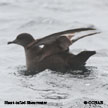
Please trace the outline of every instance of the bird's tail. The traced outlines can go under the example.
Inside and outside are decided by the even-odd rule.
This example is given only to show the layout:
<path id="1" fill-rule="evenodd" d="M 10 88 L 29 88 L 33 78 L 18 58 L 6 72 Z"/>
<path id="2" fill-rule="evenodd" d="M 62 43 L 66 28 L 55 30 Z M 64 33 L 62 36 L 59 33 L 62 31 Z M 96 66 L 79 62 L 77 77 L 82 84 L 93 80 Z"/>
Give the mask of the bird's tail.
<path id="1" fill-rule="evenodd" d="M 96 54 L 96 51 L 83 51 L 77 55 L 76 56 L 77 60 L 78 58 L 79 63 L 83 65 L 84 64 L 85 64 L 88 59 L 93 55 Z"/>

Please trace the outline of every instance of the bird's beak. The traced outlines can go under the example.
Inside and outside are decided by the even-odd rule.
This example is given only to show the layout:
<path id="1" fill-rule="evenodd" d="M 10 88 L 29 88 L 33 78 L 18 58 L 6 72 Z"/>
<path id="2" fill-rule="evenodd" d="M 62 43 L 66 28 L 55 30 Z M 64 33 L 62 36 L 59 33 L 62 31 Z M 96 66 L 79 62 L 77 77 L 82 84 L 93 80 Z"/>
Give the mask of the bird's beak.
<path id="1" fill-rule="evenodd" d="M 11 41 L 6 44 L 15 44 L 16 42 L 16 40 L 12 41 Z"/>

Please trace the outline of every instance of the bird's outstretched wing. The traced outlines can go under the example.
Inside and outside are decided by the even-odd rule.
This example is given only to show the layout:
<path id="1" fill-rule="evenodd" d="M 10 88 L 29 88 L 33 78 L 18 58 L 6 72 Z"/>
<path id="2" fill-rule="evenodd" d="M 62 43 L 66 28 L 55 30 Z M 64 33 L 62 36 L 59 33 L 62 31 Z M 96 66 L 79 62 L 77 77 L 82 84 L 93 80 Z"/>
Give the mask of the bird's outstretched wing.
<path id="1" fill-rule="evenodd" d="M 70 39 L 73 37 L 71 35 L 67 36 L 69 35 L 65 36 L 63 36 L 59 37 L 56 41 L 58 45 L 59 48 L 60 46 L 62 52 L 63 51 L 64 51 L 70 48 L 68 47 L 77 41 L 83 38 L 97 34 L 101 33 L 99 32 L 93 32 L 95 33 L 90 33 L 86 35 L 81 36 L 75 39 Z"/>
<path id="2" fill-rule="evenodd" d="M 79 38 L 73 39 L 71 41 L 71 37 L 70 34 L 68 38 L 68 36 L 62 36 L 56 39 L 56 41 L 55 41 L 50 44 L 45 45 L 43 49 L 42 50 L 42 55 L 40 60 L 42 60 L 47 57 L 52 55 L 65 52 L 69 51 L 69 46 L 71 45 L 78 40 L 82 39 L 82 38 L 86 37 L 100 33 L 101 32 L 95 32 L 93 33 L 92 33 L 78 37 Z"/>
<path id="3" fill-rule="evenodd" d="M 69 50 L 69 46 L 71 45 L 78 40 L 83 38 L 86 37 L 96 34 L 100 33 L 101 32 L 96 32 L 81 36 L 75 39 L 71 39 L 73 36 L 73 34 L 71 35 L 72 34 L 68 34 L 70 35 L 66 34 L 67 32 L 65 30 L 65 32 L 60 33 L 62 32 L 56 34 L 55 36 L 56 33 L 48 36 L 39 40 L 38 40 L 33 43 L 31 43 L 32 45 L 30 46 L 44 45 L 43 49 L 42 47 L 42 51 L 41 60 L 42 60 L 47 57 L 55 54 L 60 53 L 67 52 Z M 83 29 L 74 29 L 74 33 L 76 31 L 80 30 L 79 31 Z M 95 29 L 85 29 L 88 30 L 97 30 Z M 73 31 L 72 29 L 71 33 L 73 33 L 73 32 Z M 60 34 L 61 34 L 63 35 L 61 37 Z M 69 31 L 68 33 L 70 33 L 70 30 Z M 61 33 L 65 33 L 64 34 L 63 34 Z"/>
<path id="4" fill-rule="evenodd" d="M 100 32 L 93 32 L 95 33 L 90 33 L 86 35 L 81 36 L 75 39 L 71 40 L 71 45 L 75 42 L 83 38 L 97 34 L 102 33 Z"/>
<path id="5" fill-rule="evenodd" d="M 44 38 L 39 39 L 35 41 L 29 45 L 28 44 L 28 48 L 29 48 L 35 45 L 36 46 L 43 45 L 47 45 L 52 43 L 62 36 L 63 36 L 76 33 L 77 32 L 87 31 L 92 30 L 97 30 L 95 28 L 89 27 L 87 28 L 79 28 L 68 30 L 55 33 L 49 35 L 44 37 Z"/>

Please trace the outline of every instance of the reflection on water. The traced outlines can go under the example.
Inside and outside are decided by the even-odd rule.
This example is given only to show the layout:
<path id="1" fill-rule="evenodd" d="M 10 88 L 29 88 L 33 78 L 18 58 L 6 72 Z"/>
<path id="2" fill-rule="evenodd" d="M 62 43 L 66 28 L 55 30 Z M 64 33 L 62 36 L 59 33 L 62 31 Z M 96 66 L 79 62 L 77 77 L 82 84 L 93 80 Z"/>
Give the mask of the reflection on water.
<path id="1" fill-rule="evenodd" d="M 52 106 L 61 107 L 65 105 L 67 106 L 71 106 L 68 108 L 89 108 L 89 105 L 84 106 L 83 102 L 89 100 L 87 101 L 100 100 L 104 100 L 98 97 L 97 99 L 96 97 L 97 92 L 100 93 L 102 89 L 104 89 L 108 90 L 107 87 L 108 84 L 106 84 L 102 83 L 98 77 L 98 73 L 99 71 L 97 67 L 90 66 L 86 66 L 81 70 L 76 70 L 69 72 L 64 73 L 51 71 L 52 70 L 46 70 L 40 73 L 33 76 L 26 76 L 23 74 L 27 71 L 26 70 L 25 66 L 18 66 L 17 68 L 16 66 L 17 73 L 16 71 L 14 75 L 18 78 L 19 78 L 20 83 L 19 87 L 20 85 L 23 89 L 25 88 L 28 90 L 30 90 L 36 94 L 35 98 L 38 99 L 45 100 L 47 101 L 49 106 Z M 94 106 L 97 108 L 107 108 L 107 106 L 105 103 L 102 107 L 100 106 Z M 90 108 L 94 108 L 91 104 Z M 93 98 L 93 94 L 95 98 L 94 100 Z M 91 97 L 92 94 L 92 99 Z M 67 100 L 69 101 L 66 101 Z"/>
<path id="2" fill-rule="evenodd" d="M 98 77 L 96 77 L 96 72 L 97 68 L 96 67 L 88 66 L 83 67 L 83 69 L 81 70 L 76 70 L 64 73 L 60 72 L 50 71 L 52 70 L 46 70 L 42 72 L 35 75 L 33 75 L 25 76 L 25 72 L 27 72 L 25 66 L 18 66 L 17 68 L 17 72 L 14 73 L 15 76 L 18 77 L 21 82 L 21 86 L 23 86 L 25 88 L 32 89 L 30 90 L 36 91 L 42 93 L 42 92 L 46 92 L 45 97 L 44 95 L 45 100 L 47 98 L 52 99 L 56 99 L 56 98 L 58 99 L 63 98 L 63 99 L 67 97 L 70 94 L 66 93 L 63 93 L 59 91 L 56 90 L 60 88 L 62 90 L 69 89 L 69 90 L 73 88 L 74 85 L 75 87 L 78 82 L 79 84 L 79 79 L 84 85 L 89 86 L 91 82 L 85 83 L 84 80 L 89 80 L 87 81 L 94 80 Z M 42 85 L 37 83 L 44 83 L 43 85 Z M 44 84 L 44 87 L 48 87 L 47 88 L 43 88 L 43 86 Z M 36 87 L 37 85 L 38 87 L 38 88 Z M 67 82 L 69 83 L 66 83 Z"/>
<path id="3" fill-rule="evenodd" d="M 65 72 L 58 72 L 49 70 L 47 70 L 51 72 L 51 74 L 65 75 L 68 74 L 69 76 L 69 73 L 72 78 L 72 76 L 76 78 L 80 78 L 89 77 L 89 75 L 93 74 L 93 72 L 95 72 L 97 68 L 98 67 L 88 66 L 84 66 L 79 69 L 73 70 L 72 70 Z M 27 73 L 26 66 L 18 66 L 19 67 L 16 67 L 17 71 L 18 72 L 13 74 L 26 75 L 25 73 Z M 43 70 L 43 72 L 44 72 L 44 71 Z M 30 76 L 31 76 L 31 75 L 30 74 Z M 32 74 L 32 76 L 33 76 L 33 75 Z"/>

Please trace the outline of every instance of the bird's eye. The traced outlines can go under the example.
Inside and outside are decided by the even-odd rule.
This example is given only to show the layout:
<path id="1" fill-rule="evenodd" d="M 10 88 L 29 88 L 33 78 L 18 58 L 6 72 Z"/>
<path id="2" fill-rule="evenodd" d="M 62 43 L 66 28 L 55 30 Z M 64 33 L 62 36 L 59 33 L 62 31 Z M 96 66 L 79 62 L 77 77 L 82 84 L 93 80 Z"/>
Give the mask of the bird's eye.
<path id="1" fill-rule="evenodd" d="M 20 38 L 18 35 L 17 39 L 19 40 Z"/>
<path id="2" fill-rule="evenodd" d="M 22 40 L 25 39 L 21 36 L 18 36 L 17 38 L 18 40 Z"/>

